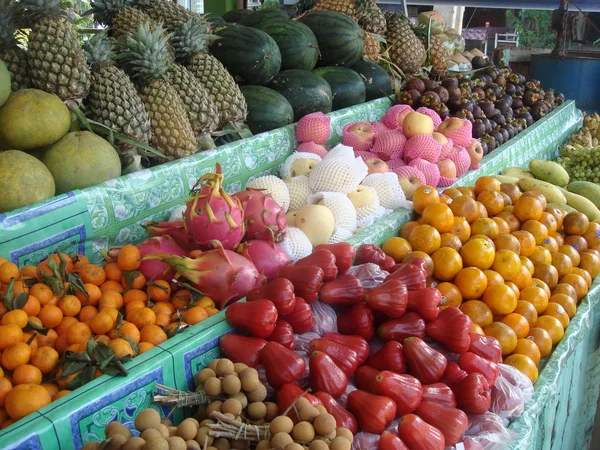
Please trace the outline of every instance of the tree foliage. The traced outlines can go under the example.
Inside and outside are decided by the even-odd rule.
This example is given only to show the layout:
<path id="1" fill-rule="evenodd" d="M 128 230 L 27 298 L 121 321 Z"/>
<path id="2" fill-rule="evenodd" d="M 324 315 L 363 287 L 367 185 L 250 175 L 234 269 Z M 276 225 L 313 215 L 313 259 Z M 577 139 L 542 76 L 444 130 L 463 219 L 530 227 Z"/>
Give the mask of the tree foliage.
<path id="1" fill-rule="evenodd" d="M 519 46 L 537 48 L 552 48 L 554 45 L 554 33 L 551 26 L 551 11 L 531 10 L 508 10 L 506 13 L 507 25 L 515 30 L 519 37 Z"/>

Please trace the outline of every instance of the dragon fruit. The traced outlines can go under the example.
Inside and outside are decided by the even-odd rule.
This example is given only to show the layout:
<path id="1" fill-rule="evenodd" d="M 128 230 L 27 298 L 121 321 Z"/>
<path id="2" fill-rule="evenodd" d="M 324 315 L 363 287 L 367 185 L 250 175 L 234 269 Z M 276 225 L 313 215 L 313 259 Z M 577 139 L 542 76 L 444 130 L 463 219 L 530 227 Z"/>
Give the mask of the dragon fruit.
<path id="1" fill-rule="evenodd" d="M 275 237 L 276 241 L 280 240 L 282 232 L 287 226 L 285 212 L 272 196 L 259 190 L 249 188 L 232 195 L 239 200 L 243 207 L 244 217 L 244 221 L 246 229 L 246 239 L 249 240 L 255 239 L 269 241 Z"/>
<path id="2" fill-rule="evenodd" d="M 216 164 L 216 173 L 206 174 L 200 178 L 192 190 L 193 195 L 186 203 L 186 210 L 184 216 L 184 222 L 186 230 L 198 243 L 203 251 L 212 248 L 212 241 L 218 241 L 226 249 L 231 250 L 240 243 L 245 234 L 244 215 L 242 205 L 238 198 L 232 198 L 222 189 L 223 176 L 221 166 Z"/>
<path id="3" fill-rule="evenodd" d="M 264 277 L 260 275 L 253 263 L 248 259 L 215 243 L 217 248 L 202 253 L 196 258 L 158 254 L 146 255 L 143 260 L 159 260 L 170 265 L 177 276 L 187 279 L 191 284 L 205 295 L 211 298 L 220 308 L 224 308 L 228 302 L 238 300 L 246 296 L 249 291 L 261 285 Z"/>
<path id="4" fill-rule="evenodd" d="M 172 222 L 150 222 L 143 227 L 153 236 L 169 236 L 183 249 L 189 252 L 200 249 L 199 245 L 187 231 L 183 222 L 184 221 L 176 221 Z"/>
<path id="5" fill-rule="evenodd" d="M 179 256 L 187 256 L 187 252 L 179 246 L 171 236 L 167 235 L 163 236 L 155 236 L 145 240 L 141 243 L 136 245 L 143 257 L 149 254 L 154 254 L 158 253 Z M 171 281 L 174 275 L 174 272 L 169 265 L 164 262 L 157 260 L 143 260 L 140 265 L 139 270 L 148 281 L 160 280 Z"/>
<path id="6" fill-rule="evenodd" d="M 272 239 L 270 241 L 264 240 L 250 240 L 237 246 L 237 252 L 252 262 L 256 267 L 258 272 L 263 274 L 269 279 L 276 277 L 279 270 L 292 261 L 289 257 Z"/>

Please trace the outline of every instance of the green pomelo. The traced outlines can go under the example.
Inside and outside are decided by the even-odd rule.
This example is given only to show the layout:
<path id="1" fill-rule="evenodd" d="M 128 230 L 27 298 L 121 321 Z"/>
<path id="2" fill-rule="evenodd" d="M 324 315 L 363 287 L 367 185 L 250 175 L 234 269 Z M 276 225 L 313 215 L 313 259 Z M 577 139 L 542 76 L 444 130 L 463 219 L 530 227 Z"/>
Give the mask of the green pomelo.
<path id="1" fill-rule="evenodd" d="M 0 213 L 11 211 L 41 201 L 45 200 L 55 195 L 55 184 L 52 175 L 43 163 L 34 157 L 24 152 L 16 150 L 7 150 L 0 153 L 0 194 Z"/>
<path id="2" fill-rule="evenodd" d="M 11 79 L 10 74 L 7 69 L 5 64 L 0 59 L 0 107 L 4 104 L 10 95 L 11 91 Z"/>
<path id="3" fill-rule="evenodd" d="M 17 149 L 25 151 L 52 145 L 68 133 L 71 125 L 70 111 L 58 96 L 36 89 L 24 89 L 14 92 L 0 109 L 0 145 L 7 149 Z"/>
<path id="4" fill-rule="evenodd" d="M 121 176 L 121 165 L 118 153 L 110 143 L 98 136 L 88 131 L 78 131 L 69 133 L 47 150 L 42 160 L 54 177 L 57 193 L 63 193 L 92 186 Z"/>

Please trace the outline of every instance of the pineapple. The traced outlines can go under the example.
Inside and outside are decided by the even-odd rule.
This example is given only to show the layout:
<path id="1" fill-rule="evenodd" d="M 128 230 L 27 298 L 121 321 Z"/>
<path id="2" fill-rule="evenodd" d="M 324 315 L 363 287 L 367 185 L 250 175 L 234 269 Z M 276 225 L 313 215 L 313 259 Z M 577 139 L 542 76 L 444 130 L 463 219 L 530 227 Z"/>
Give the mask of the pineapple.
<path id="1" fill-rule="evenodd" d="M 119 38 L 117 42 L 119 50 L 117 58 L 130 76 L 140 87 L 139 93 L 149 115 L 152 133 L 151 144 L 166 155 L 168 160 L 180 158 L 196 153 L 197 149 L 196 139 L 183 103 L 180 98 L 177 91 L 166 78 L 169 65 L 172 61 L 169 52 L 169 39 L 161 27 L 152 27 L 147 24 L 142 24 L 135 33 L 129 33 Z"/>
<path id="2" fill-rule="evenodd" d="M 426 59 L 426 53 L 425 48 L 411 28 L 408 18 L 401 14 L 388 12 L 386 15 L 387 27 L 386 40 L 387 40 L 389 56 L 392 63 L 399 67 L 406 75 L 410 75 L 418 73 L 421 69 Z"/>
<path id="3" fill-rule="evenodd" d="M 363 58 L 367 58 L 373 61 L 378 61 L 380 56 L 380 44 L 379 40 L 376 35 L 371 33 L 367 32 L 365 36 L 365 49 L 363 54 Z"/>
<path id="4" fill-rule="evenodd" d="M 33 22 L 28 43 L 28 65 L 33 86 L 37 88 L 57 95 L 63 100 L 81 99 L 87 96 L 91 80 L 89 68 L 77 33 L 72 27 L 59 8 L 60 0 L 22 0 L 20 4 L 24 9 L 28 20 Z"/>
<path id="5" fill-rule="evenodd" d="M 450 60 L 452 55 L 449 55 L 447 50 L 442 40 L 435 35 L 431 35 L 429 41 L 430 44 L 428 54 L 429 52 L 429 57 L 432 67 L 438 71 L 442 71 L 448 69 L 448 63 Z"/>
<path id="6" fill-rule="evenodd" d="M 112 59 L 115 41 L 103 33 L 94 36 L 85 43 L 84 48 L 88 60 L 92 66 L 92 81 L 89 95 L 84 101 L 90 119 L 98 122 L 113 130 L 147 145 L 151 139 L 150 119 L 144 105 L 133 83 L 124 71 L 116 67 Z M 135 153 L 135 146 L 119 142 L 119 148 L 125 153 Z"/>
<path id="7" fill-rule="evenodd" d="M 154 22 L 147 14 L 140 10 L 135 8 L 133 0 L 97 0 L 91 2 L 92 9 L 87 13 L 93 13 L 95 21 L 106 26 L 110 27 L 110 33 L 116 38 L 128 32 L 132 33 L 136 31 L 141 24 L 148 23 L 156 26 L 158 22 Z"/>
<path id="8" fill-rule="evenodd" d="M 245 99 L 239 87 L 233 78 L 221 63 L 206 51 L 206 45 L 211 36 L 207 34 L 208 23 L 204 20 L 193 19 L 187 22 L 177 29 L 172 38 L 172 42 L 178 61 L 182 63 L 204 87 L 216 105 L 219 115 L 219 126 L 223 126 L 229 122 L 238 123 L 243 123 L 247 115 L 247 107 Z"/>
<path id="9" fill-rule="evenodd" d="M 178 28 L 191 19 L 196 18 L 201 18 L 201 16 L 170 0 L 137 0 L 137 7 L 151 18 L 155 23 L 162 23 L 164 28 L 166 28 L 169 32 L 173 32 Z"/>
<path id="10" fill-rule="evenodd" d="M 13 92 L 19 89 L 24 89 L 31 86 L 27 61 L 27 54 L 25 50 L 19 46 L 15 36 L 16 21 L 15 12 L 15 7 L 10 0 L 0 0 L 0 58 L 5 64 L 11 76 L 11 89 Z"/>
<path id="11" fill-rule="evenodd" d="M 375 0 L 366 0 L 365 12 L 359 20 L 358 19 L 359 24 L 365 31 L 385 37 L 387 30 L 387 25 L 384 13 L 376 4 Z"/>

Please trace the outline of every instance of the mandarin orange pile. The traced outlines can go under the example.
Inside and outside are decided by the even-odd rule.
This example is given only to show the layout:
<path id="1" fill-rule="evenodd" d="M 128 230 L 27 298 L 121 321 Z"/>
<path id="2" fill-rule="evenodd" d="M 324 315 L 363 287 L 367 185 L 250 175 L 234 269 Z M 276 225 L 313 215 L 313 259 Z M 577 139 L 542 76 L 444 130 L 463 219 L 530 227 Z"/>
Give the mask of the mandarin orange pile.
<path id="1" fill-rule="evenodd" d="M 534 381 L 538 374 L 537 366 L 561 339 L 580 302 L 600 271 L 600 225 L 578 212 L 567 213 L 559 208 L 548 207 L 545 197 L 536 191 L 521 192 L 516 185 L 501 183 L 493 177 L 479 177 L 474 187 L 448 188 L 440 194 L 430 186 L 419 186 L 413 197 L 414 208 L 420 219 L 405 224 L 399 237 L 390 238 L 381 248 L 398 262 L 418 258 L 424 259 L 429 267 L 430 282 L 439 289 L 444 297 L 443 307 L 457 306 L 473 320 L 473 332 L 496 337 L 501 345 L 506 364 L 516 367 Z"/>
<path id="2" fill-rule="evenodd" d="M 63 367 L 59 363 L 66 352 L 85 352 L 89 339 L 107 344 L 118 358 L 134 357 L 160 344 L 187 325 L 193 325 L 218 312 L 211 298 L 203 297 L 191 303 L 193 293 L 161 280 L 150 282 L 137 270 L 140 264 L 140 251 L 132 244 L 121 248 L 115 258 L 109 259 L 102 265 L 91 264 L 85 256 L 52 255 L 37 266 L 26 266 L 20 269 L 13 263 L 0 257 L 0 295 L 5 299 L 0 304 L 0 428 L 4 428 L 32 412 L 69 393 L 69 385 L 80 373 L 62 376 Z M 54 271 L 62 265 L 64 273 L 57 278 Z M 95 378 L 103 373 L 96 370 Z M 76 289 L 77 282 L 83 289 Z"/>

